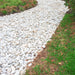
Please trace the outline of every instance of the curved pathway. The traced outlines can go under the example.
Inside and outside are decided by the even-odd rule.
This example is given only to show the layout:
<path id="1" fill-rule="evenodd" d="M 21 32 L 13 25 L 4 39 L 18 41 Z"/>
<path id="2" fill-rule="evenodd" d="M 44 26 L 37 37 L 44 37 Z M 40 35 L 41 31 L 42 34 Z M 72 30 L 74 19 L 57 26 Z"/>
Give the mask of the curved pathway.
<path id="1" fill-rule="evenodd" d="M 66 6 L 65 8 L 64 1 L 60 0 L 38 0 L 38 4 L 37 6 L 33 8 L 20 13 L 12 14 L 7 16 L 1 17 L 0 18 L 0 75 L 21 75 L 25 72 L 27 64 L 29 65 L 27 66 L 31 66 L 31 63 L 30 62 L 36 57 L 38 52 L 39 52 L 45 48 L 45 45 L 50 39 L 54 33 L 59 24 L 62 19 L 64 15 L 68 9 Z"/>

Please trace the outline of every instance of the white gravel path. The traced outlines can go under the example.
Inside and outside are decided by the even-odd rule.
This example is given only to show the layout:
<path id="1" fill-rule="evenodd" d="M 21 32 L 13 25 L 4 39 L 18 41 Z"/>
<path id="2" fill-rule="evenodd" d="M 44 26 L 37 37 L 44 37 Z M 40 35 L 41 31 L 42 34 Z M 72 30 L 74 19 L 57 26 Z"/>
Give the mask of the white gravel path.
<path id="1" fill-rule="evenodd" d="M 36 0 L 38 1 L 38 5 L 37 6 L 33 8 L 20 13 L 12 14 L 7 16 L 1 17 L 0 18 L 0 75 L 21 75 L 25 72 L 26 68 L 26 66 L 29 62 L 33 61 L 36 56 L 37 56 L 37 52 L 40 52 L 44 47 L 45 49 L 45 45 L 50 39 L 54 33 L 59 24 L 62 19 L 64 15 L 68 9 L 66 6 L 65 8 L 64 1 L 60 0 Z M 28 65 L 31 66 L 31 63 Z"/>

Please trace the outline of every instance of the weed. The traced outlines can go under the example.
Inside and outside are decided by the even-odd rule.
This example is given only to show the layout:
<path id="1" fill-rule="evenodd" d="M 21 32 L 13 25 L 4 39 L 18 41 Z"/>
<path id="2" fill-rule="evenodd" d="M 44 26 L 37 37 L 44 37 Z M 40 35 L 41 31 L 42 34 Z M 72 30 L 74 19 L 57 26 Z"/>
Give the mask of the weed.
<path id="1" fill-rule="evenodd" d="M 6 12 L 8 11 L 4 10 L 1 12 L 5 15 L 8 13 Z"/>
<path id="2" fill-rule="evenodd" d="M 23 11 L 24 11 L 24 8 L 23 7 L 19 7 L 20 10 Z"/>

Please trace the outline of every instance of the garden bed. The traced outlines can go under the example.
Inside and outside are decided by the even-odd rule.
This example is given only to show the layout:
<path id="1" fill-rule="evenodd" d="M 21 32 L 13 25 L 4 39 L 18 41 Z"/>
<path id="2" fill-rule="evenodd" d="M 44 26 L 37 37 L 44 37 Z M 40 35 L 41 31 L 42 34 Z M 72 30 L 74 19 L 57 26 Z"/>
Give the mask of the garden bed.
<path id="1" fill-rule="evenodd" d="M 26 10 L 33 7 L 37 5 L 37 1 L 35 0 L 0 0 L 0 16 L 7 15 L 14 13 L 15 13 Z"/>

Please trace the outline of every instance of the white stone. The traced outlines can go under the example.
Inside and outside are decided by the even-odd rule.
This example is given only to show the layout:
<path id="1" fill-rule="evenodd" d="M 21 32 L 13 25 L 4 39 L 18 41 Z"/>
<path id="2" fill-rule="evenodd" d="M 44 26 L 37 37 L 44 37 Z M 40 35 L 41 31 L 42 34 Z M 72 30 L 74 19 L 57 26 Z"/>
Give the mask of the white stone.
<path id="1" fill-rule="evenodd" d="M 14 73 L 15 71 L 15 67 L 13 66 L 11 66 L 12 72 L 10 73 Z"/>
<path id="2" fill-rule="evenodd" d="M 25 70 L 21 70 L 23 71 L 20 71 L 20 75 L 25 75 Z"/>
<path id="3" fill-rule="evenodd" d="M 16 72 L 14 75 L 19 75 L 19 71 L 17 69 Z"/>
<path id="4" fill-rule="evenodd" d="M 31 63 L 29 64 L 27 65 L 30 66 L 33 64 Z"/>

